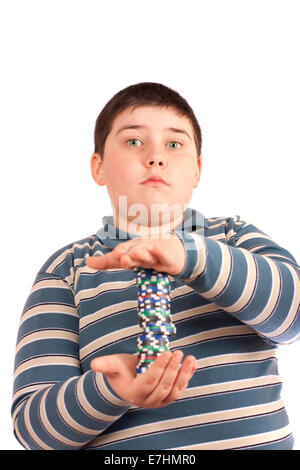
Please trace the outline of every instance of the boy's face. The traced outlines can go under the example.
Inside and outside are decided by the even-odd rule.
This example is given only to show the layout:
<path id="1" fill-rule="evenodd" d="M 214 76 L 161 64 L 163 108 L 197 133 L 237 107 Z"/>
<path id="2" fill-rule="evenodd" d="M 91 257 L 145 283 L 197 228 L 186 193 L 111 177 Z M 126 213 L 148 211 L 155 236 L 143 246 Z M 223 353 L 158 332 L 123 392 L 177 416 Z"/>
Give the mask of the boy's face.
<path id="1" fill-rule="evenodd" d="M 131 221 L 139 216 L 138 207 L 144 208 L 148 214 L 148 218 L 142 225 L 156 225 L 155 217 L 151 219 L 151 210 L 158 207 L 164 207 L 163 213 L 176 206 L 181 208 L 182 214 L 188 205 L 194 188 L 198 185 L 201 169 L 201 158 L 197 159 L 197 154 L 192 125 L 188 118 L 179 115 L 174 108 L 147 105 L 134 108 L 128 108 L 119 114 L 115 119 L 106 140 L 104 157 L 102 162 L 99 154 L 93 153 L 91 160 L 91 167 L 93 178 L 98 185 L 106 185 L 112 205 L 116 215 Z M 161 177 L 164 181 L 151 181 L 151 177 Z M 121 205 L 120 196 L 126 196 Z M 126 201 L 126 214 L 124 214 L 124 201 Z M 161 221 L 156 224 L 161 225 Z"/>

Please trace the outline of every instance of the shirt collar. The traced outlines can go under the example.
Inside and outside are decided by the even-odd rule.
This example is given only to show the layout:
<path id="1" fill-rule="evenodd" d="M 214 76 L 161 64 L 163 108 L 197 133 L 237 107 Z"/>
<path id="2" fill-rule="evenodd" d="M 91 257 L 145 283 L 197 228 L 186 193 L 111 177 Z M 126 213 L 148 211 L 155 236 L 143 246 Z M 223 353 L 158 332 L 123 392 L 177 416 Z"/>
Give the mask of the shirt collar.
<path id="1" fill-rule="evenodd" d="M 138 235 L 127 232 L 122 230 L 115 227 L 113 216 L 104 216 L 102 220 L 103 225 L 96 233 L 97 236 L 102 243 L 103 244 L 112 249 L 113 249 L 120 243 L 127 240 L 138 238 Z M 203 234 L 204 230 L 208 228 L 206 220 L 203 214 L 196 210 L 191 208 L 187 208 L 184 213 L 184 221 L 175 228 L 174 233 L 183 232 L 187 233 L 192 232 L 196 233 Z"/>

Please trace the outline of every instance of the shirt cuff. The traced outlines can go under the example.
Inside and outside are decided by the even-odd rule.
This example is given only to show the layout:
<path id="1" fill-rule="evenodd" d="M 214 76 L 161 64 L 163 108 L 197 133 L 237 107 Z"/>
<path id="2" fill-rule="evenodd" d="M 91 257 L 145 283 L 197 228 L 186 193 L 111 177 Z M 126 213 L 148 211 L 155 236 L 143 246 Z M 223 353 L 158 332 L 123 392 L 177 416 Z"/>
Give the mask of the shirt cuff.
<path id="1" fill-rule="evenodd" d="M 111 387 L 107 379 L 106 375 L 98 372 L 94 372 L 95 378 L 99 391 L 102 396 L 111 407 L 115 409 L 119 408 L 122 413 L 126 411 L 131 407 L 131 404 L 123 399 L 118 395 L 114 391 Z"/>
<path id="2" fill-rule="evenodd" d="M 191 282 L 195 279 L 201 276 L 205 272 L 207 253 L 204 237 L 198 234 L 194 234 L 183 232 L 178 231 L 176 234 L 182 242 L 185 250 L 185 264 L 182 270 L 178 275 L 172 277 L 177 278 L 187 282 Z"/>

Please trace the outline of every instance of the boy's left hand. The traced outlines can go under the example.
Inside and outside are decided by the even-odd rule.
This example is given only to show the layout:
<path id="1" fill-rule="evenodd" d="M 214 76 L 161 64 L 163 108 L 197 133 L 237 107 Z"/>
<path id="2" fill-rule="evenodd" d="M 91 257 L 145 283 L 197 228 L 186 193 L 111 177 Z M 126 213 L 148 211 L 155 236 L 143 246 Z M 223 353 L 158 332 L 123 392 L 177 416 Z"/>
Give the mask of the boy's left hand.
<path id="1" fill-rule="evenodd" d="M 92 268 L 100 270 L 118 268 L 131 269 L 137 266 L 153 269 L 160 272 L 165 272 L 173 276 L 177 275 L 183 270 L 185 263 L 185 250 L 182 241 L 176 236 L 170 233 L 170 238 L 166 239 L 161 239 L 137 238 L 120 243 L 113 251 L 101 256 L 95 256 L 86 258 L 86 265 Z"/>

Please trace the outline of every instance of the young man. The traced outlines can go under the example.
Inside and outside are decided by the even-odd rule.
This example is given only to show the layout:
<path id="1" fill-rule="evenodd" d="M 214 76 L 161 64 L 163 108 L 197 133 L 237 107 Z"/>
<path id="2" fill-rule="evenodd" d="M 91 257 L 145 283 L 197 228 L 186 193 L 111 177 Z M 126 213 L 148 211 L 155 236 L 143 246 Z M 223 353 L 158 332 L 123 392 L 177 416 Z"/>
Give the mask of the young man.
<path id="1" fill-rule="evenodd" d="M 103 218 L 103 226 L 95 234 L 64 247 L 52 255 L 40 269 L 25 305 L 18 334 L 12 414 L 16 437 L 25 448 L 36 449 L 291 449 L 294 442 L 281 395 L 281 382 L 277 369 L 276 349 L 278 345 L 295 341 L 299 335 L 300 269 L 292 255 L 260 230 L 238 216 L 206 218 L 200 213 L 187 207 L 201 173 L 201 131 L 191 108 L 179 94 L 160 84 L 142 83 L 123 89 L 109 101 L 98 117 L 95 130 L 95 149 L 91 161 L 92 176 L 98 185 L 106 185 L 112 205 L 113 216 Z M 171 352 L 164 352 L 146 372 L 136 376 L 136 340 L 141 331 L 137 321 L 137 291 L 133 268 L 139 266 L 169 273 L 171 281 L 172 318 L 177 328 L 176 338 L 171 342 Z"/>

